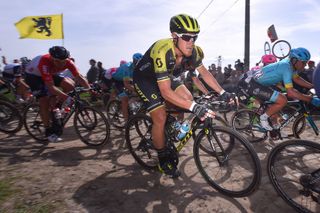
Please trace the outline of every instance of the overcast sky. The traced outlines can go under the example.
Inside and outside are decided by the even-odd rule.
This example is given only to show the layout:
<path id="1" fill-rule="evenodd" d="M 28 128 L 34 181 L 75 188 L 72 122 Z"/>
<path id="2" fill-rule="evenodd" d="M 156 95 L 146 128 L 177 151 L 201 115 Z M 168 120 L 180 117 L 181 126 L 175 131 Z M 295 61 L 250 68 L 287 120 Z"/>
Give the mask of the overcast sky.
<path id="1" fill-rule="evenodd" d="M 217 63 L 217 57 L 221 54 L 224 67 L 230 62 L 233 66 L 235 60 L 244 58 L 244 22 L 245 0 L 214 0 L 202 15 L 201 13 L 212 0 L 89 0 L 0 0 L 0 55 L 5 55 L 10 63 L 15 58 L 26 56 L 30 58 L 46 53 L 51 46 L 63 44 L 62 40 L 50 40 L 20 39 L 14 24 L 26 16 L 50 15 L 63 13 L 64 21 L 64 44 L 76 61 L 81 73 L 85 74 L 89 68 L 89 59 L 93 58 L 102 62 L 105 68 L 118 66 L 120 60 L 124 59 L 130 61 L 133 53 L 138 52 L 144 53 L 152 43 L 159 39 L 170 37 L 169 26 L 169 21 L 172 16 L 181 13 L 186 13 L 198 18 L 201 30 L 196 44 L 202 48 L 205 54 L 204 64 L 208 66 L 212 63 Z M 250 66 L 254 65 L 264 53 L 263 46 L 268 39 L 266 31 L 271 24 L 275 25 L 279 39 L 284 39 L 289 41 L 293 47 L 305 47 L 309 49 L 312 55 L 312 59 L 318 62 L 320 58 L 320 0 L 251 0 Z"/>

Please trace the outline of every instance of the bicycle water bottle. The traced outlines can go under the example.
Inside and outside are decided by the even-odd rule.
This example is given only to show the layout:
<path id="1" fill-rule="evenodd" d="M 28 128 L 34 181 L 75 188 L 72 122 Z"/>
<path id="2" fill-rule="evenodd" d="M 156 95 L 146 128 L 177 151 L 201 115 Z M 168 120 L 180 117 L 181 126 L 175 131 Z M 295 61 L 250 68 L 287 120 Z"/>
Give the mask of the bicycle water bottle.
<path id="1" fill-rule="evenodd" d="M 181 124 L 178 135 L 177 136 L 178 139 L 181 140 L 184 138 L 189 131 L 190 130 L 190 126 L 189 126 L 188 122 L 185 122 Z"/>
<path id="2" fill-rule="evenodd" d="M 53 108 L 54 118 L 57 119 L 61 119 L 62 118 L 62 114 L 59 108 L 55 108 L 54 110 Z"/>

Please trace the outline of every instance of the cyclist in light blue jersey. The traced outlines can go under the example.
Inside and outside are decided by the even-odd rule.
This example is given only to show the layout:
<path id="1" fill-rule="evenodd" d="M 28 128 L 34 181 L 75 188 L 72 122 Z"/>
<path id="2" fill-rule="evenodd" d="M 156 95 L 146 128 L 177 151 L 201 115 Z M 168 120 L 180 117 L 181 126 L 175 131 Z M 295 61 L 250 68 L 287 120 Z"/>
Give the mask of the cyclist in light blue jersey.
<path id="1" fill-rule="evenodd" d="M 287 97 L 283 94 L 271 88 L 279 83 L 283 83 L 286 89 L 288 97 L 308 102 L 312 102 L 310 103 L 319 108 L 320 104 L 320 99 L 316 97 L 312 97 L 301 93 L 293 88 L 293 81 L 300 86 L 310 89 L 314 86 L 297 75 L 297 71 L 303 70 L 311 56 L 309 50 L 299 47 L 301 48 L 292 49 L 290 52 L 289 58 L 266 66 L 254 71 L 249 71 L 240 79 L 239 86 L 243 92 L 250 96 L 254 96 L 262 101 L 269 101 L 274 103 L 266 110 L 266 112 L 260 116 L 261 125 L 265 130 L 270 131 L 273 129 L 270 125 L 269 120 L 270 116 L 275 115 L 287 104 Z"/>
<path id="2" fill-rule="evenodd" d="M 135 92 L 135 90 L 132 84 L 131 84 L 133 73 L 134 68 L 137 63 L 142 57 L 143 55 L 140 53 L 136 53 L 132 55 L 133 61 L 134 62 L 126 62 L 122 60 L 120 63 L 120 67 L 112 74 L 113 81 L 114 79 L 115 86 L 118 92 L 118 96 L 120 99 L 121 103 L 121 107 L 122 113 L 125 119 L 126 120 L 127 120 L 129 116 L 128 107 L 129 103 L 129 99 L 127 94 L 125 90 L 126 89 L 132 92 Z"/>

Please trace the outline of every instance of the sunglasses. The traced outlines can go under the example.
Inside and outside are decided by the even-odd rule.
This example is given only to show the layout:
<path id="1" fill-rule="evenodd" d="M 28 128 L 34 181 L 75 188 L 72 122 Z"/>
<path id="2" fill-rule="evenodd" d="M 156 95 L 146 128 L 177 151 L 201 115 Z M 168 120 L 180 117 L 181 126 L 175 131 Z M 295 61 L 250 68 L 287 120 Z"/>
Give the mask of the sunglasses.
<path id="1" fill-rule="evenodd" d="M 193 43 L 194 42 L 197 40 L 198 36 L 197 34 L 189 35 L 191 34 L 176 34 L 178 37 L 187 42 L 189 42 L 192 38 Z"/>

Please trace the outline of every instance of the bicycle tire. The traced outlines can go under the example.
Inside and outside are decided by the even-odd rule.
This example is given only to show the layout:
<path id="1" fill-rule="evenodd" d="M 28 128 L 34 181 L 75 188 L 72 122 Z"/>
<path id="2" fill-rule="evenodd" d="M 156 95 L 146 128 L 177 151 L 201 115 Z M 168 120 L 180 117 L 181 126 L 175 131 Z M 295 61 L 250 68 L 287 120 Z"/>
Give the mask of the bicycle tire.
<path id="1" fill-rule="evenodd" d="M 5 101 L 0 101 L 0 131 L 10 134 L 20 131 L 23 125 L 23 119 L 18 109 L 13 105 Z"/>
<path id="2" fill-rule="evenodd" d="M 194 159 L 199 172 L 209 185 L 225 195 L 232 197 L 242 197 L 247 196 L 254 192 L 259 186 L 261 179 L 261 168 L 260 161 L 252 145 L 240 134 L 228 127 L 216 126 L 212 126 L 209 131 L 201 131 L 196 140 L 193 147 Z M 212 142 L 213 149 L 216 154 L 212 155 L 202 151 L 200 147 L 200 143 L 209 143 Z M 230 140 L 224 138 L 233 138 L 234 140 L 232 150 L 224 151 L 224 147 L 229 147 Z M 230 137 L 225 137 L 227 135 Z"/>
<path id="3" fill-rule="evenodd" d="M 305 116 L 303 115 L 299 115 L 295 120 L 292 127 L 293 135 L 294 137 L 299 139 L 308 137 L 309 136 L 308 133 L 313 132 L 311 133 L 317 134 L 312 127 L 306 120 Z M 315 125 L 319 128 L 320 126 L 319 121 L 320 123 L 320 115 L 316 115 L 316 114 L 314 115 L 310 115 Z M 317 121 L 318 125 L 316 123 Z M 319 135 L 319 132 L 318 133 Z"/>
<path id="4" fill-rule="evenodd" d="M 247 109 L 240 109 L 232 115 L 231 120 L 231 125 L 233 129 L 239 132 L 247 139 L 252 143 L 262 142 L 268 138 L 268 135 L 266 131 L 262 131 L 259 127 L 260 119 L 260 114 L 253 110 Z"/>
<path id="5" fill-rule="evenodd" d="M 315 212 L 319 209 L 319 205 L 314 201 L 312 201 L 311 196 L 305 196 L 301 194 L 302 185 L 300 183 L 301 174 L 308 174 L 315 169 L 318 169 L 320 164 L 320 144 L 307 140 L 291 139 L 293 140 L 288 140 L 279 144 L 272 149 L 268 157 L 267 168 L 268 175 L 271 182 L 276 191 L 286 203 L 299 212 Z M 309 168 L 308 166 L 312 167 L 314 168 Z"/>
<path id="6" fill-rule="evenodd" d="M 40 107 L 38 103 L 32 103 L 25 108 L 23 115 L 23 123 L 26 130 L 29 135 L 37 141 L 41 143 L 45 142 L 49 141 L 48 140 L 45 135 L 45 128 L 43 124 L 42 120 L 40 116 Z"/>
<path id="7" fill-rule="evenodd" d="M 107 117 L 111 125 L 119 129 L 123 129 L 124 128 L 126 124 L 126 119 L 125 121 L 123 114 L 122 116 L 121 105 L 121 101 L 116 99 L 109 101 L 109 102 L 107 106 Z"/>
<path id="8" fill-rule="evenodd" d="M 157 169 L 158 161 L 157 153 L 153 146 L 151 133 L 152 125 L 152 121 L 150 117 L 145 114 L 137 114 L 130 117 L 126 125 L 125 130 L 125 137 L 127 146 L 131 154 L 137 163 L 145 169 L 149 170 L 153 170 Z"/>
<path id="9" fill-rule="evenodd" d="M 101 146 L 108 142 L 110 139 L 110 126 L 108 121 L 102 112 L 93 107 L 89 106 L 84 106 L 77 110 L 74 116 L 74 120 L 73 122 L 76 133 L 79 137 L 82 142 L 89 146 Z"/>
<path id="10" fill-rule="evenodd" d="M 289 55 L 291 50 L 291 46 L 289 42 L 285 40 L 278 40 L 273 44 L 272 49 L 272 54 L 276 57 L 281 60 L 285 58 Z M 283 54 L 283 49 L 285 49 L 285 51 Z"/>
<path id="11" fill-rule="evenodd" d="M 217 126 L 229 126 L 226 120 L 219 116 L 215 116 L 215 117 L 212 122 L 212 125 Z M 203 151 L 213 155 L 216 153 L 212 152 L 210 147 L 206 147 L 202 145 L 204 144 L 200 144 L 200 147 L 202 150 Z M 192 136 L 193 136 L 193 140 L 195 141 L 198 133 L 199 132 L 195 131 Z M 233 145 L 233 143 L 229 143 L 230 146 L 225 149 L 227 150 L 231 150 Z M 200 122 L 198 118 L 197 118 L 195 122 L 192 123 L 192 126 L 197 124 L 196 123 L 196 122 Z M 233 141 L 232 137 L 231 139 L 230 138 L 231 142 Z"/>

